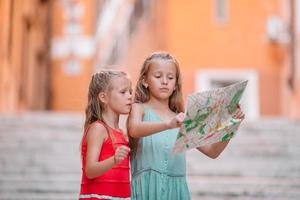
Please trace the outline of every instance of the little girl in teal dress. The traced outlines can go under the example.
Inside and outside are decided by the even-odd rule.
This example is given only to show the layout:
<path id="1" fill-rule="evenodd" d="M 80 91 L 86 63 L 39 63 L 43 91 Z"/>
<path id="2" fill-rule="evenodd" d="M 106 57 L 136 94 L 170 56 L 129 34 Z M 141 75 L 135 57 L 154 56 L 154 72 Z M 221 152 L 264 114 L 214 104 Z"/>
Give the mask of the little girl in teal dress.
<path id="1" fill-rule="evenodd" d="M 185 154 L 173 155 L 172 156 L 171 151 L 176 139 L 178 129 L 169 129 L 143 138 L 139 140 L 135 156 L 131 159 L 131 171 L 132 177 L 131 186 L 132 199 L 180 199 L 184 200 L 190 198 L 185 176 L 186 167 Z M 144 113 L 144 117 L 143 121 L 148 122 L 161 122 L 161 120 L 157 114 L 150 108 L 145 107 Z"/>
<path id="2" fill-rule="evenodd" d="M 153 53 L 144 61 L 136 87 L 135 96 L 135 102 L 132 106 L 127 125 L 131 149 L 131 199 L 136 200 L 186 200 L 191 199 L 186 180 L 186 162 L 184 153 L 173 155 L 172 150 L 176 140 L 179 126 L 180 127 L 184 119 L 181 83 L 181 77 L 178 63 L 174 57 L 167 53 L 162 52 Z M 220 142 L 207 146 L 197 148 L 199 151 L 212 158 L 216 158 L 224 149 L 230 140 Z M 237 113 L 238 116 L 243 116 L 243 113 Z"/>

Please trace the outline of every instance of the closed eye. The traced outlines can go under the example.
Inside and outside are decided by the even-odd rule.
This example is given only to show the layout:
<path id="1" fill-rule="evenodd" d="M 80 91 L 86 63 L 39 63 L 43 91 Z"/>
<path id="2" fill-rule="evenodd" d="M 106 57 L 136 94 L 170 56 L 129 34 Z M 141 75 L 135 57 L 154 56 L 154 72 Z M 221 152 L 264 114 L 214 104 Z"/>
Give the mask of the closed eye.
<path id="1" fill-rule="evenodd" d="M 132 94 L 132 89 L 123 89 L 125 90 L 121 90 L 120 93 L 123 94 L 127 93 L 128 92 L 130 94 Z"/>

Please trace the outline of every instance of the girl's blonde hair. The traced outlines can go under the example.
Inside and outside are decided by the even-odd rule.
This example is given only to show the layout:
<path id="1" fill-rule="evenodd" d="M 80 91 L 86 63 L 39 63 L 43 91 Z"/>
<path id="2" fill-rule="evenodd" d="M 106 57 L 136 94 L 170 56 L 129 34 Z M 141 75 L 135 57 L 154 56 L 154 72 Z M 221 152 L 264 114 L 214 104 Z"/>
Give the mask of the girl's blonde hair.
<path id="1" fill-rule="evenodd" d="M 135 93 L 135 97 L 134 99 L 136 103 L 144 103 L 149 101 L 150 97 L 150 93 L 149 88 L 146 88 L 143 84 L 148 74 L 151 65 L 155 64 L 155 60 L 161 60 L 168 61 L 173 63 L 176 69 L 176 78 L 175 89 L 169 98 L 169 107 L 173 112 L 177 113 L 184 112 L 184 106 L 182 94 L 182 82 L 180 70 L 178 61 L 170 54 L 166 52 L 155 52 L 150 55 L 150 56 L 146 58 L 142 66 L 140 73 L 139 78 L 137 82 Z M 132 155 L 135 155 L 137 148 L 138 142 L 138 138 L 134 138 L 130 137 L 130 144 Z"/>
<path id="2" fill-rule="evenodd" d="M 182 93 L 182 82 L 181 75 L 178 62 L 177 61 L 172 55 L 166 52 L 155 52 L 148 57 L 147 57 L 143 64 L 141 69 L 139 78 L 137 82 L 135 93 L 135 102 L 138 103 L 144 103 L 150 100 L 150 94 L 149 89 L 144 86 L 143 83 L 145 80 L 148 74 L 151 65 L 154 64 L 155 60 L 160 60 L 169 61 L 173 63 L 176 69 L 176 78 L 175 89 L 172 94 L 169 98 L 169 107 L 173 112 L 177 113 L 184 112 L 184 109 Z"/>
<path id="3" fill-rule="evenodd" d="M 85 112 L 84 134 L 81 143 L 86 135 L 89 125 L 98 120 L 101 120 L 104 124 L 105 122 L 102 115 L 102 114 L 105 109 L 105 105 L 100 101 L 99 97 L 99 93 L 111 91 L 112 87 L 112 79 L 118 77 L 127 77 L 127 74 L 125 72 L 113 70 L 103 70 L 99 72 L 94 74 L 93 75 L 89 85 L 88 96 L 88 100 Z M 112 140 L 114 139 L 112 135 L 111 136 L 110 131 L 107 132 Z"/>

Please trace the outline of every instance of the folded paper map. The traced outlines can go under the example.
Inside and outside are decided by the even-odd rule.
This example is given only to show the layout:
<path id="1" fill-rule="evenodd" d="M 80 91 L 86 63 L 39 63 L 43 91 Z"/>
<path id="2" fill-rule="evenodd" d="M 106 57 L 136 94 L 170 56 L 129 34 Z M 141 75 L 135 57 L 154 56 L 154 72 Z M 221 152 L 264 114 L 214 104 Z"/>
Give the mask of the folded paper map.
<path id="1" fill-rule="evenodd" d="M 239 126 L 242 120 L 233 118 L 233 114 L 236 110 L 240 100 L 248 81 L 244 81 L 232 85 L 203 92 L 195 93 L 188 96 L 186 108 L 186 115 L 177 137 L 173 150 L 174 154 L 180 153 L 193 148 L 207 145 L 222 141 L 225 141 L 233 137 Z"/>

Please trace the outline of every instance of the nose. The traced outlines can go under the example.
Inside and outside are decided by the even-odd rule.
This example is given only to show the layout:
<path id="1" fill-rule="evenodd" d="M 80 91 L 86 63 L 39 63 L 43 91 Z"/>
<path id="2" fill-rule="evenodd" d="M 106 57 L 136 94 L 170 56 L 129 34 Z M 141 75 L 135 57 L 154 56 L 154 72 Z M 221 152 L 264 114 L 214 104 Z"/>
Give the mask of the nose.
<path id="1" fill-rule="evenodd" d="M 167 85 L 168 83 L 168 78 L 166 77 L 162 77 L 162 84 Z"/>
<path id="2" fill-rule="evenodd" d="M 132 100 L 130 99 L 132 99 L 132 94 L 130 92 L 128 95 L 128 99 Z"/>

